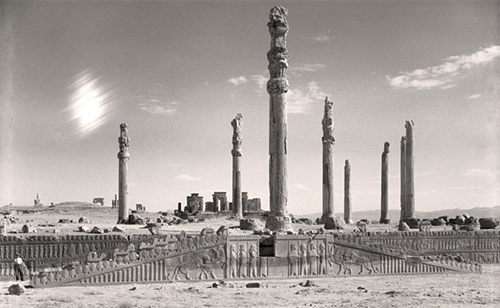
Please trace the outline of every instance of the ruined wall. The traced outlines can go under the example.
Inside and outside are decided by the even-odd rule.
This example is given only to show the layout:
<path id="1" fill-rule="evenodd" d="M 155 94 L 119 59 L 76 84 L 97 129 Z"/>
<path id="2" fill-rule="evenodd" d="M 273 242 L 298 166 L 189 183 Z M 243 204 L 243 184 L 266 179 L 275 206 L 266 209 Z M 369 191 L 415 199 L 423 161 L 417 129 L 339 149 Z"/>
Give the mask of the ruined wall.
<path id="1" fill-rule="evenodd" d="M 389 232 L 385 233 L 379 232 L 369 232 L 361 237 L 364 239 L 364 244 L 371 246 L 379 246 L 383 248 L 395 248 L 419 255 L 428 255 L 453 254 L 475 262 L 484 263 L 500 263 L 500 231 L 494 230 L 485 230 L 476 232 L 460 231 L 437 231 L 415 232 Z"/>
<path id="2" fill-rule="evenodd" d="M 341 234 L 291 235 L 278 235 L 267 238 L 267 251 L 263 253 L 262 237 L 255 235 L 241 235 L 211 234 L 189 235 L 184 232 L 178 235 L 74 235 L 56 236 L 38 235 L 25 237 L 13 236 L 0 236 L 0 278 L 13 278 L 13 260 L 16 254 L 20 254 L 26 262 L 32 275 L 32 281 L 37 286 L 79 285 L 89 283 L 105 284 L 206 279 L 236 279 L 296 277 L 396 274 L 417 274 L 451 272 L 481 272 L 480 263 L 500 263 L 500 231 L 430 231 L 425 232 L 376 232 Z"/>
<path id="3" fill-rule="evenodd" d="M 26 237 L 14 236 L 0 236 L 0 279 L 7 279 L 14 276 L 13 261 L 18 253 L 23 259 L 29 270 L 36 271 L 46 268 L 55 268 L 75 262 L 85 261 L 88 253 L 92 251 L 111 255 L 113 250 L 118 247 L 126 246 L 130 241 L 127 237 L 119 235 L 66 235 L 62 236 L 46 235 L 35 235 Z"/>

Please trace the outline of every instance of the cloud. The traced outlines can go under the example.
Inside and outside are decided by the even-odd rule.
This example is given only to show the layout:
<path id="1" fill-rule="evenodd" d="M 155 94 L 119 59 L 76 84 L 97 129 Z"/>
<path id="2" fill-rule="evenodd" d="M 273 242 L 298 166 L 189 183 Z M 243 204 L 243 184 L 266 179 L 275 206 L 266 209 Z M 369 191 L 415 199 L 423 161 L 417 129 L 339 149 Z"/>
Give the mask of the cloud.
<path id="1" fill-rule="evenodd" d="M 249 81 L 243 76 L 239 76 L 241 77 L 236 77 L 228 79 L 227 82 L 235 86 L 239 86 L 239 85 L 247 83 Z"/>
<path id="2" fill-rule="evenodd" d="M 322 69 L 326 67 L 324 64 L 321 64 L 317 63 L 315 64 L 298 64 L 289 69 L 292 71 L 307 72 L 315 72 Z"/>
<path id="3" fill-rule="evenodd" d="M 321 32 L 315 35 L 314 35 L 312 39 L 317 42 L 323 43 L 327 43 L 331 41 L 331 40 L 335 37 L 330 35 L 330 30 L 322 32 Z"/>
<path id="4" fill-rule="evenodd" d="M 289 88 L 287 95 L 287 103 L 288 101 L 287 112 L 290 114 L 302 114 L 309 113 L 310 108 L 312 103 L 324 100 L 327 94 L 321 91 L 316 81 L 312 81 L 307 84 L 306 89 L 296 88 Z"/>
<path id="5" fill-rule="evenodd" d="M 251 77 L 253 81 L 257 83 L 258 89 L 255 91 L 259 93 L 264 93 L 266 89 L 268 78 L 262 75 L 252 75 Z"/>
<path id="6" fill-rule="evenodd" d="M 496 173 L 493 170 L 489 169 L 485 169 L 471 168 L 473 169 L 468 169 L 463 171 L 463 172 L 460 174 L 464 176 L 479 177 L 494 177 Z"/>
<path id="7" fill-rule="evenodd" d="M 474 94 L 468 97 L 468 99 L 472 100 L 480 98 L 482 96 L 478 93 Z"/>
<path id="8" fill-rule="evenodd" d="M 148 98 L 145 102 L 139 104 L 140 108 L 139 109 L 147 112 L 152 114 L 161 115 L 171 116 L 177 112 L 176 105 L 179 105 L 179 103 L 174 101 L 170 102 L 163 102 L 158 98 L 154 97 L 150 97 L 152 98 Z"/>
<path id="9" fill-rule="evenodd" d="M 182 174 L 176 177 L 176 178 L 181 180 L 190 181 L 198 181 L 202 179 L 200 178 L 194 177 L 184 174 Z"/>
<path id="10" fill-rule="evenodd" d="M 311 190 L 304 185 L 302 184 L 294 184 L 293 187 L 294 188 L 298 190 L 305 191 L 309 191 Z"/>
<path id="11" fill-rule="evenodd" d="M 396 77 L 386 76 L 389 83 L 394 89 L 402 89 L 411 88 L 420 90 L 433 88 L 448 89 L 455 87 L 457 78 L 465 74 L 465 72 L 473 68 L 490 63 L 500 56 L 500 45 L 489 46 L 470 55 L 466 55 L 452 56 L 448 58 L 440 65 L 415 70 L 411 72 L 402 72 L 402 74 Z"/>

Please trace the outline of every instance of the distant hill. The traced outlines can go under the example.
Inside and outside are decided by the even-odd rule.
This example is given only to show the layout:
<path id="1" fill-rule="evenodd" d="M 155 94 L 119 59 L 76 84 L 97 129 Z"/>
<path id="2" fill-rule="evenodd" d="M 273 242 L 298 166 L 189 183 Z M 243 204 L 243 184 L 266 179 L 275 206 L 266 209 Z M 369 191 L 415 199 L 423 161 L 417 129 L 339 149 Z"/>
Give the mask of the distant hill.
<path id="1" fill-rule="evenodd" d="M 500 206 L 496 206 L 494 207 L 478 207 L 470 209 L 449 209 L 430 212 L 424 212 L 416 211 L 417 218 L 428 219 L 436 218 L 440 216 L 445 216 L 454 217 L 458 215 L 467 214 L 474 217 L 478 218 L 491 217 L 495 218 L 500 219 Z M 378 220 L 380 219 L 380 210 L 371 210 L 369 211 L 360 211 L 352 213 L 352 217 L 355 222 L 361 219 Z M 400 214 L 400 210 L 389 210 L 389 217 L 393 223 L 399 221 Z M 299 215 L 294 215 L 297 217 L 301 217 L 315 219 L 321 216 L 321 213 L 313 213 L 315 214 Z M 336 216 L 343 218 L 343 213 L 336 213 Z"/>

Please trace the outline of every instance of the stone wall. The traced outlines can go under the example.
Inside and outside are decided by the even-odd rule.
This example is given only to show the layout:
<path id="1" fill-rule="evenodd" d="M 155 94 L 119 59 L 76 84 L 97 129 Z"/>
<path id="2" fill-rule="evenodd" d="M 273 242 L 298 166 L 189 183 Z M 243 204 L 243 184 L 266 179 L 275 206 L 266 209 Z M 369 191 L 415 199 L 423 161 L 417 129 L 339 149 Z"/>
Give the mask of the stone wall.
<path id="1" fill-rule="evenodd" d="M 279 235 L 268 237 L 253 235 L 239 235 L 211 234 L 189 235 L 184 232 L 178 235 L 74 235 L 56 236 L 36 235 L 24 237 L 16 236 L 0 236 L 0 278 L 13 279 L 13 260 L 16 254 L 20 254 L 30 269 L 32 280 L 36 287 L 81 284 L 89 283 L 104 284 L 207 279 L 243 279 L 295 277 L 400 274 L 417 274 L 455 272 L 481 272 L 481 263 L 500 263 L 500 231 L 494 231 L 429 231 L 425 232 L 376 232 L 341 234 L 291 235 Z"/>
<path id="2" fill-rule="evenodd" d="M 9 279 L 14 277 L 13 260 L 18 253 L 23 259 L 29 270 L 36 271 L 46 268 L 57 268 L 74 262 L 85 261 L 88 253 L 91 252 L 106 253 L 110 256 L 115 248 L 126 246 L 129 242 L 129 238 L 119 235 L 68 235 L 62 236 L 40 235 L 35 235 L 26 237 L 14 236 L 0 236 L 0 279 Z"/>

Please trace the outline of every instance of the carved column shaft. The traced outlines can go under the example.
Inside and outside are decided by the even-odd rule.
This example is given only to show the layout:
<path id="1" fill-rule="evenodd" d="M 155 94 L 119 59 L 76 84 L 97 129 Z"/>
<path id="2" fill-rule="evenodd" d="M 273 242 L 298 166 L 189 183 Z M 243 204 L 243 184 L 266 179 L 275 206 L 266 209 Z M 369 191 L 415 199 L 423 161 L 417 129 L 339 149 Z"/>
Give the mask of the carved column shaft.
<path id="1" fill-rule="evenodd" d="M 401 210 L 400 217 L 400 221 L 404 221 L 406 218 L 406 163 L 406 137 L 402 135 L 400 144 L 401 146 L 401 151 L 400 174 L 400 212 Z"/>
<path id="2" fill-rule="evenodd" d="M 326 96 L 325 100 L 324 113 L 324 117 L 322 121 L 323 133 L 322 141 L 323 143 L 323 176 L 322 180 L 323 194 L 323 208 L 322 219 L 329 217 L 334 217 L 334 176 L 333 171 L 334 164 L 333 147 L 335 140 L 333 134 L 334 127 L 333 116 L 333 104 Z"/>
<path id="3" fill-rule="evenodd" d="M 388 157 L 390 144 L 386 141 L 384 145 L 384 150 L 382 154 L 381 177 L 381 214 L 380 223 L 386 224 L 390 222 L 388 215 Z"/>
<path id="4" fill-rule="evenodd" d="M 243 217 L 242 206 L 241 175 L 241 159 L 242 153 L 241 149 L 242 139 L 241 131 L 242 119 L 242 115 L 237 113 L 236 118 L 232 120 L 231 124 L 233 128 L 233 147 L 232 151 L 233 161 L 232 183 L 233 213 L 236 216 L 241 218 Z"/>
<path id="5" fill-rule="evenodd" d="M 406 121 L 406 172 L 405 176 L 406 180 L 406 210 L 405 212 L 406 218 L 415 218 L 415 211 L 414 188 L 414 156 L 413 152 L 414 146 L 413 127 L 414 125 L 413 121 Z"/>
<path id="6" fill-rule="evenodd" d="M 346 224 L 352 224 L 353 222 L 352 218 L 351 217 L 352 213 L 351 204 L 350 183 L 350 177 L 351 167 L 348 159 L 345 161 L 344 174 L 344 220 Z"/>
<path id="7" fill-rule="evenodd" d="M 118 207 L 119 207 L 118 222 L 121 223 L 128 221 L 128 186 L 127 179 L 128 165 L 128 161 L 130 156 L 128 151 L 129 145 L 128 129 L 126 124 L 122 123 L 120 126 L 120 136 L 118 139 L 120 151 L 118 152 L 117 156 L 119 160 L 119 168 Z"/>
<path id="8" fill-rule="evenodd" d="M 292 230 L 291 220 L 288 214 L 287 207 L 287 200 L 288 196 L 287 187 L 287 114 L 286 93 L 288 90 L 288 81 L 286 78 L 286 71 L 288 67 L 288 52 L 286 48 L 286 35 L 288 31 L 288 24 L 286 18 L 288 11 L 285 7 L 275 7 L 271 9 L 269 16 L 270 20 L 268 24 L 271 40 L 271 44 L 270 49 L 267 55 L 269 62 L 268 68 L 270 73 L 270 78 L 267 84 L 267 90 L 270 96 L 269 147 L 270 160 L 269 163 L 270 210 L 271 212 L 266 222 L 266 228 L 275 231 L 287 231 Z"/>

